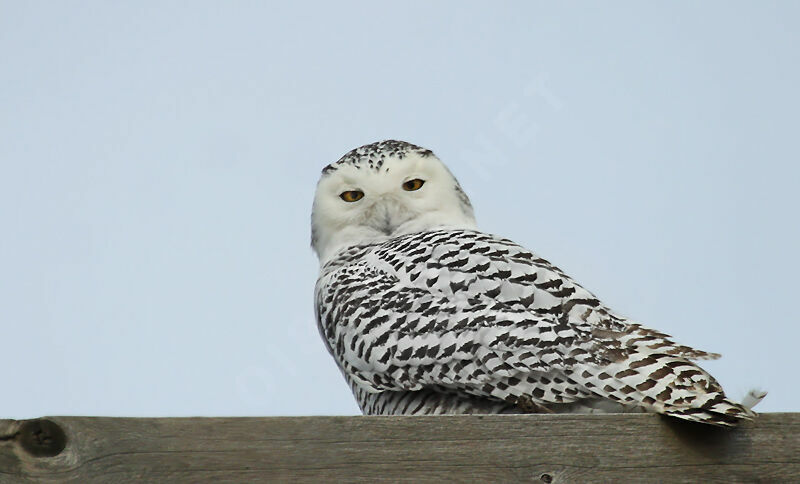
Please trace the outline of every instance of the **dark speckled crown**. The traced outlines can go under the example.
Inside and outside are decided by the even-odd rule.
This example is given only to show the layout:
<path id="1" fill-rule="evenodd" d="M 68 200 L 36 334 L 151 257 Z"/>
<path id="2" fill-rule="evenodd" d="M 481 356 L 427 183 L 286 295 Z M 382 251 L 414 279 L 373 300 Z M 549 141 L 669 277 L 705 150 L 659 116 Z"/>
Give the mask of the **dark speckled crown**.
<path id="1" fill-rule="evenodd" d="M 374 170 L 379 170 L 382 166 L 386 158 L 395 157 L 401 159 L 412 153 L 423 157 L 434 156 L 432 151 L 407 142 L 394 140 L 384 140 L 359 147 L 348 152 L 337 161 L 325 167 L 322 171 L 323 175 L 334 171 L 343 165 L 351 165 L 359 169 L 365 167 Z"/>

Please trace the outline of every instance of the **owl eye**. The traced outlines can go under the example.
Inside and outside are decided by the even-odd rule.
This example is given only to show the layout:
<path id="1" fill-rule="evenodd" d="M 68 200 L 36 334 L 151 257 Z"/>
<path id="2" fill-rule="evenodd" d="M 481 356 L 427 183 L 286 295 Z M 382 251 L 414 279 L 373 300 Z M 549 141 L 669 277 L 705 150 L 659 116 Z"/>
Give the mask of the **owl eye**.
<path id="1" fill-rule="evenodd" d="M 359 190 L 355 190 L 351 191 L 346 191 L 340 194 L 341 199 L 347 202 L 355 202 L 359 200 L 364 197 L 364 193 Z"/>
<path id="2" fill-rule="evenodd" d="M 413 180 L 406 181 L 402 186 L 404 190 L 409 191 L 414 191 L 419 189 L 424 185 L 425 181 L 420 179 L 411 179 Z"/>

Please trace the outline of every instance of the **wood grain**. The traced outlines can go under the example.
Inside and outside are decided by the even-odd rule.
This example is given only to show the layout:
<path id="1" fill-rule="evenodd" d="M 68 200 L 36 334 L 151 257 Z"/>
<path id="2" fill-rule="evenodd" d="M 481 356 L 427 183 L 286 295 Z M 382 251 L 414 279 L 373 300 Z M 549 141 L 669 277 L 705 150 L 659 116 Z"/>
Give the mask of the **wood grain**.
<path id="1" fill-rule="evenodd" d="M 677 421 L 654 415 L 499 415 L 493 416 L 194 418 L 48 417 L 52 425 L 38 421 L 0 420 L 0 482 L 224 482 L 338 481 L 439 482 L 443 481 L 536 482 L 800 482 L 800 413 L 762 414 L 755 422 L 730 430 Z M 58 442 L 58 429 L 62 429 L 65 442 Z"/>

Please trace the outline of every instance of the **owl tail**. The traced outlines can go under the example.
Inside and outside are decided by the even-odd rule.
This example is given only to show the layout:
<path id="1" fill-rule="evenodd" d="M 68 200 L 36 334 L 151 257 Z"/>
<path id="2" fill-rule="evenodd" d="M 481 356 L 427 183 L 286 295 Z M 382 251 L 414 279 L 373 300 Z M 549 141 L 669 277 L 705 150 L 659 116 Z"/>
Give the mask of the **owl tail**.
<path id="1" fill-rule="evenodd" d="M 751 390 L 741 404 L 727 398 L 721 386 L 711 375 L 684 356 L 685 350 L 679 356 L 665 352 L 632 351 L 603 366 L 586 366 L 576 376 L 585 387 L 589 387 L 596 395 L 625 404 L 638 404 L 646 410 L 692 421 L 721 426 L 733 426 L 743 420 L 751 420 L 756 414 L 750 409 L 765 397 L 765 392 Z"/>
<path id="2" fill-rule="evenodd" d="M 727 427 L 735 426 L 743 420 L 752 420 L 757 414 L 751 410 L 756 405 L 766 396 L 766 392 L 754 389 L 749 391 L 740 403 L 733 402 L 720 394 L 717 398 L 710 400 L 699 407 L 695 407 L 675 409 L 668 409 L 664 413 L 671 416 L 691 421 Z"/>
<path id="3" fill-rule="evenodd" d="M 747 409 L 750 410 L 765 398 L 767 392 L 762 390 L 756 389 L 751 389 L 745 396 L 742 400 L 741 405 Z"/>

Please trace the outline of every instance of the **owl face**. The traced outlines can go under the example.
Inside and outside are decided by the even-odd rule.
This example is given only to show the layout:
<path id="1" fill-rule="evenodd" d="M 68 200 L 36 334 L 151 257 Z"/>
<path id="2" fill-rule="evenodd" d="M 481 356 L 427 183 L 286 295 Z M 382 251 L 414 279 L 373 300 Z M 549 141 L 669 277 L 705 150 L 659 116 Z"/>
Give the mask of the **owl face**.
<path id="1" fill-rule="evenodd" d="M 440 227 L 463 228 L 475 228 L 474 215 L 468 199 L 456 180 L 443 163 L 429 151 L 404 142 L 386 141 L 364 146 L 350 152 L 337 162 L 325 168 L 316 190 L 312 213 L 312 246 L 323 263 L 340 249 L 357 244 Z"/>

